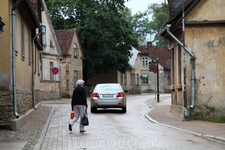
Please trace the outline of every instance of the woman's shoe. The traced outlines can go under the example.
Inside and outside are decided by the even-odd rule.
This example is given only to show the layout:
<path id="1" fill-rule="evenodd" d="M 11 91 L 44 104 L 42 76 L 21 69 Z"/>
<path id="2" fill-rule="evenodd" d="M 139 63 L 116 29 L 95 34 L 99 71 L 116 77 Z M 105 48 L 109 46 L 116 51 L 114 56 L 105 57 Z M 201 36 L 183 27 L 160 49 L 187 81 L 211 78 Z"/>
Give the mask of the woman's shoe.
<path id="1" fill-rule="evenodd" d="M 86 130 L 82 130 L 79 132 L 86 132 Z"/>
<path id="2" fill-rule="evenodd" d="M 69 130 L 72 131 L 72 125 L 69 124 Z"/>

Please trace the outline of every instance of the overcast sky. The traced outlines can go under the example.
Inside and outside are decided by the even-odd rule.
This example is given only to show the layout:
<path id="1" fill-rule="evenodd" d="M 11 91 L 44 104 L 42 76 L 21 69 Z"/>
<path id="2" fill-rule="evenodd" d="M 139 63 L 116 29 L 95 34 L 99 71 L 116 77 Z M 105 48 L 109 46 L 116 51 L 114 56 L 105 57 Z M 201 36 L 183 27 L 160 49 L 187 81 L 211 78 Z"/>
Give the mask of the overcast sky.
<path id="1" fill-rule="evenodd" d="M 131 9 L 132 10 L 132 14 L 134 14 L 138 12 L 139 11 L 143 12 L 143 11 L 147 10 L 148 6 L 149 5 L 153 3 L 164 3 L 164 0 L 129 0 L 129 2 L 127 2 L 126 1 L 125 6 Z"/>

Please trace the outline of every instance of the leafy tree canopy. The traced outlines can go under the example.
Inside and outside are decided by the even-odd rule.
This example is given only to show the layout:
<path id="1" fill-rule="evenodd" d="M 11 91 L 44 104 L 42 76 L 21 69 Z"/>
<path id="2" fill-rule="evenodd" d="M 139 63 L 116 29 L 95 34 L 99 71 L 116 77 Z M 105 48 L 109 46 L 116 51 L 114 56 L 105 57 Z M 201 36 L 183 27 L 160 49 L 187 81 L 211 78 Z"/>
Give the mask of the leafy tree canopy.
<path id="1" fill-rule="evenodd" d="M 162 4 L 152 4 L 150 5 L 149 5 L 148 9 L 142 12 L 139 12 L 133 15 L 132 14 L 130 9 L 128 8 L 126 8 L 120 11 L 128 22 L 129 22 L 130 28 L 133 32 L 137 39 L 138 39 L 139 45 L 145 41 L 146 40 L 146 36 L 149 35 L 151 36 L 154 35 L 160 31 L 163 27 L 167 20 L 169 16 L 168 14 L 169 12 L 168 8 L 167 8 Z M 163 38 L 164 37 L 159 37 L 155 36 L 154 41 L 152 41 L 156 43 L 156 46 L 165 47 L 167 46 L 168 42 L 169 41 Z M 149 19 L 151 15 L 152 19 Z"/>
<path id="2" fill-rule="evenodd" d="M 118 9 L 123 9 L 125 0 L 59 0 L 47 0 L 46 3 L 48 7 L 51 18 L 55 29 L 61 29 L 76 28 L 78 32 L 80 40 L 84 54 L 85 59 L 83 60 L 84 64 L 84 78 L 87 82 L 87 79 L 92 77 L 95 74 L 102 73 L 106 73 L 118 70 L 122 72 L 125 72 L 127 68 L 130 55 L 131 46 L 138 47 L 137 40 L 132 32 L 129 27 L 129 23 L 124 19 Z"/>
<path id="3" fill-rule="evenodd" d="M 168 18 L 169 20 L 169 8 L 165 7 L 163 3 L 161 4 L 151 4 L 148 8 L 147 12 L 150 14 L 152 14 L 152 21 L 154 25 L 153 27 L 152 25 L 152 27 L 156 34 L 157 33 L 163 28 L 167 20 Z M 169 44 L 169 40 L 168 40 L 161 36 L 155 36 L 154 41 L 155 43 L 156 41 L 156 46 L 165 47 Z"/>

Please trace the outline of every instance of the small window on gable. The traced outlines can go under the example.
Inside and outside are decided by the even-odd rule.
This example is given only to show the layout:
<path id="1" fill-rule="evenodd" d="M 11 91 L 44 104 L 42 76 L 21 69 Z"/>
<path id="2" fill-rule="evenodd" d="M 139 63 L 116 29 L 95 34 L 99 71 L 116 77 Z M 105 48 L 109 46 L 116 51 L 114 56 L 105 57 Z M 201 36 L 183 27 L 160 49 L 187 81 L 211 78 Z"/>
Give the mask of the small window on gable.
<path id="1" fill-rule="evenodd" d="M 51 38 L 50 41 L 50 46 L 52 49 L 53 46 Z"/>
<path id="2" fill-rule="evenodd" d="M 42 25 L 42 44 L 45 45 L 46 45 L 46 26 Z"/>
<path id="3" fill-rule="evenodd" d="M 74 44 L 74 57 L 78 57 L 78 51 L 77 44 Z"/>
<path id="4" fill-rule="evenodd" d="M 148 65 L 148 58 L 146 56 L 146 65 Z"/>

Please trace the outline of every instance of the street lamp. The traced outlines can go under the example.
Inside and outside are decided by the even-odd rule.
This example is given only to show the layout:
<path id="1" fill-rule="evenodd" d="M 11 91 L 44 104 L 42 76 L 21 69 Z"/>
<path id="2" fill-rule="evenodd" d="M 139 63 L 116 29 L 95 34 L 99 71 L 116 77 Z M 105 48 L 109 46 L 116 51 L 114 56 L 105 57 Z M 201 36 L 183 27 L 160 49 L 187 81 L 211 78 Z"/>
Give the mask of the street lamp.
<path id="1" fill-rule="evenodd" d="M 0 36 L 3 32 L 3 26 L 6 25 L 2 22 L 2 18 L 0 16 Z"/>

